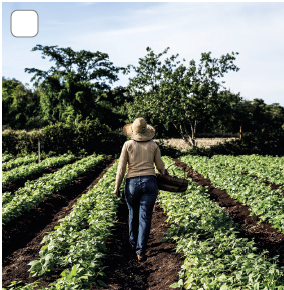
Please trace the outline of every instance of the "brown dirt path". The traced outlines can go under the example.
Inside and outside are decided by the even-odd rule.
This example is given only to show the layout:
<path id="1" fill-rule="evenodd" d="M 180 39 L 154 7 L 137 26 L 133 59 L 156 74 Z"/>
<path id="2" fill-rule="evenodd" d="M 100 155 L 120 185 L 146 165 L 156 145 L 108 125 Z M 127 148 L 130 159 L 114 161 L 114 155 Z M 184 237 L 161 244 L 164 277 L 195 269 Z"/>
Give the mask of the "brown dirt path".
<path id="1" fill-rule="evenodd" d="M 230 215 L 234 221 L 238 223 L 243 230 L 242 237 L 247 238 L 250 240 L 254 239 L 259 252 L 262 252 L 262 250 L 268 250 L 268 258 L 271 258 L 276 255 L 279 255 L 278 266 L 284 266 L 284 234 L 277 230 L 272 228 L 271 224 L 263 222 L 257 224 L 259 217 L 255 215 L 250 216 L 249 206 L 246 206 L 232 198 L 229 195 L 226 191 L 214 187 L 209 179 L 205 179 L 201 174 L 194 172 L 192 168 L 187 167 L 187 165 L 176 158 L 174 158 L 176 165 L 185 169 L 188 173 L 188 177 L 192 178 L 197 184 L 197 185 L 208 186 L 208 191 L 210 195 L 210 199 L 216 202 L 219 206 L 224 207 L 224 211 Z"/>
<path id="2" fill-rule="evenodd" d="M 108 242 L 108 254 L 105 260 L 105 265 L 109 267 L 105 271 L 106 276 L 103 280 L 107 285 L 109 290 L 136 290 L 140 289 L 147 290 L 160 290 L 173 289 L 168 287 L 179 279 L 178 275 L 184 260 L 183 254 L 174 252 L 176 245 L 168 241 L 162 243 L 163 236 L 170 224 L 165 222 L 167 216 L 156 202 L 153 213 L 151 230 L 148 242 L 148 247 L 146 251 L 147 260 L 143 262 L 138 262 L 136 258 L 135 251 L 131 249 L 129 242 L 128 231 L 128 210 L 125 200 L 119 207 L 117 216 L 118 222 L 113 233 Z M 96 288 L 90 288 L 93 290 L 99 290 Z"/>

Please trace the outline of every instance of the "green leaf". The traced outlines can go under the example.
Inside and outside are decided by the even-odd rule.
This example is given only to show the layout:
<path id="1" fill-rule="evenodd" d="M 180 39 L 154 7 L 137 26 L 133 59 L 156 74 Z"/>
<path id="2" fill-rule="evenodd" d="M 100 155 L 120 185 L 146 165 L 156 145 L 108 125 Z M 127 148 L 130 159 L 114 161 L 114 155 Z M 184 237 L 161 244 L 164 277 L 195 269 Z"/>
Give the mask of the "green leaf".
<path id="1" fill-rule="evenodd" d="M 178 282 L 176 282 L 172 284 L 171 283 L 170 288 L 180 288 L 180 286 Z"/>
<path id="2" fill-rule="evenodd" d="M 107 288 L 108 286 L 101 280 L 97 280 L 98 283 L 102 286 Z"/>
<path id="3" fill-rule="evenodd" d="M 75 276 L 77 271 L 76 265 L 74 265 L 71 272 L 71 276 Z"/>

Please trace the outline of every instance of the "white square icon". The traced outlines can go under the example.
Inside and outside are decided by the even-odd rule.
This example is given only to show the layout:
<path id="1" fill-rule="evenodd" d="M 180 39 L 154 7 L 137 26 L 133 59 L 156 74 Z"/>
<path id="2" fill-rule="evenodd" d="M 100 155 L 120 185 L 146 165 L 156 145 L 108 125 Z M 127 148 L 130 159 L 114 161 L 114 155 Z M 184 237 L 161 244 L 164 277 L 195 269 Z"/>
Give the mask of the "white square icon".
<path id="1" fill-rule="evenodd" d="M 38 33 L 38 15 L 36 11 L 32 10 L 16 10 L 12 12 L 11 17 L 11 32 L 13 36 L 18 37 L 33 37 L 37 35 Z"/>

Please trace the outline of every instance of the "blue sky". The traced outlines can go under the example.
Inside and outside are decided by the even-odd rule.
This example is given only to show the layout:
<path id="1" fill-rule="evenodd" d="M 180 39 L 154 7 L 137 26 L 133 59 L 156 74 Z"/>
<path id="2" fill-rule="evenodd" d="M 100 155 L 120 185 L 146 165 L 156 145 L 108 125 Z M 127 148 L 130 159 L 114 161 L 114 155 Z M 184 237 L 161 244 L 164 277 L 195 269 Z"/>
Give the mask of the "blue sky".
<path id="1" fill-rule="evenodd" d="M 51 46 L 70 47 L 76 51 L 82 50 L 99 51 L 109 54 L 109 60 L 116 66 L 137 65 L 139 58 L 146 56 L 146 46 L 151 47 L 155 53 L 162 52 L 166 47 L 170 47 L 168 56 L 179 53 L 181 61 L 184 57 L 187 63 L 193 59 L 198 62 L 202 52 L 212 51 L 212 57 L 218 58 L 223 54 L 234 52 L 239 52 L 235 63 L 241 69 L 237 72 L 229 72 L 223 79 L 226 87 L 234 93 L 240 92 L 241 96 L 246 99 L 262 98 L 267 104 L 278 103 L 284 107 L 284 92 L 283 88 L 284 72 L 284 2 L 269 3 L 265 2 L 208 2 L 204 3 L 196 2 L 89 2 L 2 2 L 2 76 L 15 78 L 24 83 L 29 83 L 32 75 L 24 72 L 25 68 L 37 68 L 46 71 L 53 63 L 46 59 L 42 61 L 40 52 L 31 52 L 32 48 L 38 44 Z M 15 10 L 36 10 L 39 16 L 39 33 L 34 38 L 15 38 L 10 31 L 10 15 Z M 127 85 L 128 79 L 131 75 L 126 75 L 119 74 L 120 80 L 113 85 Z"/>

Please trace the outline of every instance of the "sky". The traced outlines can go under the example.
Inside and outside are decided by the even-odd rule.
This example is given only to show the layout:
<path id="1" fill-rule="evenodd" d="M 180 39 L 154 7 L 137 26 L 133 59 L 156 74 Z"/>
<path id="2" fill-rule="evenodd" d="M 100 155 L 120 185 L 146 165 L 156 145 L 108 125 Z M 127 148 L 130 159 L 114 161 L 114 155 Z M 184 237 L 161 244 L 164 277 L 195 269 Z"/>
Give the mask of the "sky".
<path id="1" fill-rule="evenodd" d="M 32 48 L 38 44 L 45 46 L 71 47 L 74 51 L 85 50 L 94 52 L 98 51 L 109 54 L 109 60 L 116 66 L 126 67 L 128 64 L 137 65 L 139 60 L 147 54 L 146 48 L 151 47 L 157 55 L 169 46 L 168 56 L 179 53 L 179 60 L 186 59 L 186 65 L 193 59 L 198 63 L 202 53 L 211 51 L 211 57 L 218 58 L 222 55 L 233 52 L 239 52 L 234 63 L 241 69 L 237 72 L 230 71 L 219 81 L 225 81 L 225 87 L 233 93 L 239 93 L 244 99 L 251 100 L 258 98 L 263 99 L 266 104 L 278 103 L 284 107 L 284 93 L 283 89 L 284 75 L 284 2 L 173 2 L 2 2 L 2 76 L 13 78 L 31 85 L 30 79 L 34 75 L 23 72 L 25 68 L 36 68 L 42 70 L 47 70 L 55 63 L 41 59 L 41 51 L 31 52 Z M 35 10 L 39 18 L 39 31 L 35 37 L 25 38 L 14 37 L 11 32 L 10 17 L 14 10 Z M 130 75 L 125 75 L 121 73 L 118 80 L 113 86 L 127 86 Z"/>

